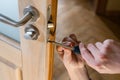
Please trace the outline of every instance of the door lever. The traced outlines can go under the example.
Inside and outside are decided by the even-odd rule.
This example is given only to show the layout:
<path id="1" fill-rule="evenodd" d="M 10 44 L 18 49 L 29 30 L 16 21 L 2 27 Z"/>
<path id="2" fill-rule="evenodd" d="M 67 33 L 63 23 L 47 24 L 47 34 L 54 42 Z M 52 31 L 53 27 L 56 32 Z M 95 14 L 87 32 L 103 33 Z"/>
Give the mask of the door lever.
<path id="1" fill-rule="evenodd" d="M 11 25 L 15 27 L 17 27 L 21 26 L 25 24 L 29 21 L 32 20 L 30 21 L 34 22 L 39 18 L 39 14 L 38 10 L 34 7 L 33 6 L 29 6 L 25 8 L 24 11 L 24 16 L 18 21 L 16 21 L 0 13 L 0 22 L 2 22 L 6 24 Z"/>

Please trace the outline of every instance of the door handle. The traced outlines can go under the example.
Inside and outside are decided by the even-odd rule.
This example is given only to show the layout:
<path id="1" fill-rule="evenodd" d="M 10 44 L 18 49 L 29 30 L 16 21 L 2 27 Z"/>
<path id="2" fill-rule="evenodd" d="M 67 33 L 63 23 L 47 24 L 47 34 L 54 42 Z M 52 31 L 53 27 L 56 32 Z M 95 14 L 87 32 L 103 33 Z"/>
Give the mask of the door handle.
<path id="1" fill-rule="evenodd" d="M 32 20 L 30 21 L 35 22 L 39 17 L 40 16 L 38 11 L 35 7 L 31 6 L 29 6 L 25 8 L 23 12 L 24 14 L 24 16 L 18 21 L 16 21 L 0 13 L 0 22 L 2 22 L 6 24 L 11 25 L 15 27 L 17 27 L 21 26 L 25 24 L 29 21 Z"/>

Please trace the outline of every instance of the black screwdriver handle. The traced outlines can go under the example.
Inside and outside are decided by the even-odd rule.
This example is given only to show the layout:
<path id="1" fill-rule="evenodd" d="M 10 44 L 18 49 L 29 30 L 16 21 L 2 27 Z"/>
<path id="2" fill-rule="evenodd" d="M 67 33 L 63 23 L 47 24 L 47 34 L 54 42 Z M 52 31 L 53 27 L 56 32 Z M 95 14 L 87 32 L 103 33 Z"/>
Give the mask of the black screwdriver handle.
<path id="1" fill-rule="evenodd" d="M 77 54 L 81 54 L 79 47 L 80 46 L 74 46 L 72 51 Z"/>

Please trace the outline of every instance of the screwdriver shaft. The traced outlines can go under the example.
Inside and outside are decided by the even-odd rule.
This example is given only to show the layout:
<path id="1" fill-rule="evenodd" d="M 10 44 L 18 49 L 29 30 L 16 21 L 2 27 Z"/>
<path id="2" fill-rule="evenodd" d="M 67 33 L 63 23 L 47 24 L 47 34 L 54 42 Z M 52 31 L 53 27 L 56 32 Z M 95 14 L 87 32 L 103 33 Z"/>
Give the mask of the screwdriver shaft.
<path id="1" fill-rule="evenodd" d="M 61 46 L 68 49 L 73 50 L 73 48 L 71 47 L 65 46 L 64 44 L 53 41 L 47 41 L 50 42 L 56 45 Z"/>

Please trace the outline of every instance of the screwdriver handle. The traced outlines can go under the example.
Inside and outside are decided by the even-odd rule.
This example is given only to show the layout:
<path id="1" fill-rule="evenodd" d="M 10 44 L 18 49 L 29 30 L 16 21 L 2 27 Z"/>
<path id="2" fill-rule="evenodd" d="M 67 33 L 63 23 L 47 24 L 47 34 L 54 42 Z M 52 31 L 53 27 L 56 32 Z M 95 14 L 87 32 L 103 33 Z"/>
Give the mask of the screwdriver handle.
<path id="1" fill-rule="evenodd" d="M 77 54 L 81 54 L 79 47 L 80 46 L 74 46 L 72 51 Z"/>

